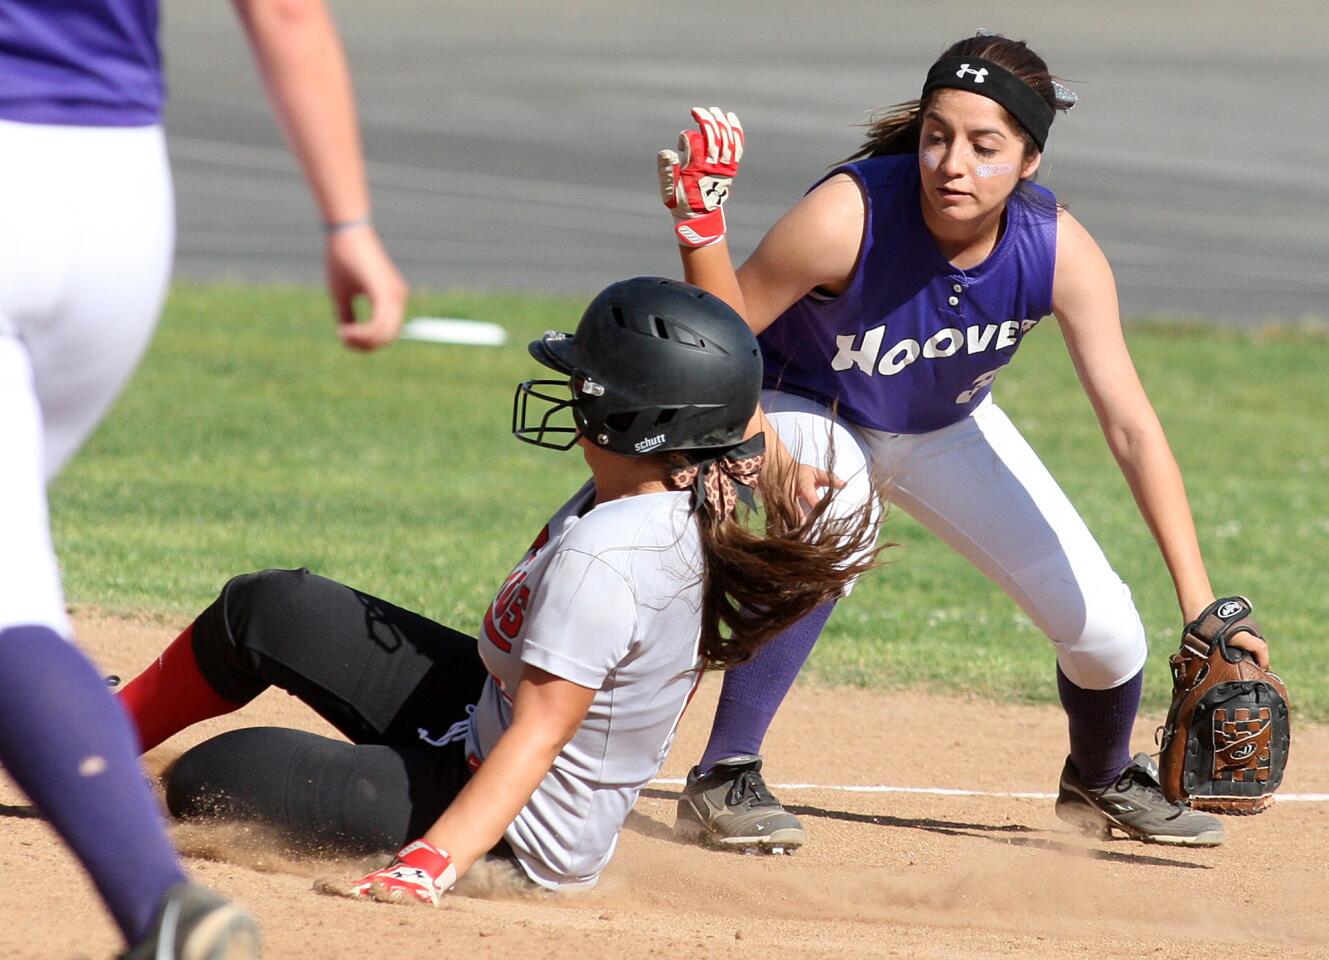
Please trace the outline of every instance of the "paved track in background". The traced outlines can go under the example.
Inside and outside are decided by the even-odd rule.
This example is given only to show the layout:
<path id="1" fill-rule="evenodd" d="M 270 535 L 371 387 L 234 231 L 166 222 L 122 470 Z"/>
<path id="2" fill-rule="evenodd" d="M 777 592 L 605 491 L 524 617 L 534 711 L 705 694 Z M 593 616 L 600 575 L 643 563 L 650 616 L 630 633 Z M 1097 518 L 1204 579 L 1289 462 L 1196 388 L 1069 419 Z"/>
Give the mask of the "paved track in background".
<path id="1" fill-rule="evenodd" d="M 731 209 L 731 241 L 741 257 L 827 164 L 853 150 L 868 110 L 913 96 L 930 61 L 950 41 L 980 26 L 1027 39 L 1081 95 L 1081 105 L 1056 121 L 1041 177 L 1094 233 L 1115 267 L 1126 315 L 1157 312 L 1239 323 L 1329 315 L 1329 63 L 1324 53 L 1329 10 L 1321 1 L 1078 4 L 1013 0 L 1000 7 L 960 1 L 939 8 L 903 3 L 773 0 L 727 4 L 676 3 L 379 0 L 334 5 L 353 66 L 380 229 L 415 286 L 584 293 L 627 274 L 678 272 L 665 218 L 655 197 L 653 156 L 687 120 L 688 106 L 717 102 L 740 113 L 749 132 L 749 150 Z M 318 281 L 322 268 L 313 211 L 269 117 L 230 5 L 166 0 L 164 34 L 172 92 L 168 124 L 179 194 L 179 277 Z"/>

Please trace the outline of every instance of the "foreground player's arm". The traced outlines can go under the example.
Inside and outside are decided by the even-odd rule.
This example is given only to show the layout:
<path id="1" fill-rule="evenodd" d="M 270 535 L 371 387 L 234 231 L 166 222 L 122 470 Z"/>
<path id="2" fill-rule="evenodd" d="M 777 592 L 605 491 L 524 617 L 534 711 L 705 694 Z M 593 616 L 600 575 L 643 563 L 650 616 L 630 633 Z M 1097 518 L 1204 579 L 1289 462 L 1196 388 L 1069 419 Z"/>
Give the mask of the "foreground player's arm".
<path id="1" fill-rule="evenodd" d="M 476 773 L 421 840 L 404 848 L 390 866 L 365 878 L 352 889 L 357 894 L 390 899 L 410 898 L 437 905 L 448 887 L 501 839 L 548 774 L 557 756 L 577 731 L 605 680 L 627 654 L 637 625 L 636 593 L 621 573 L 597 557 L 602 543 L 591 517 L 571 533 L 588 537 L 581 547 L 563 544 L 545 568 L 541 582 L 533 586 L 520 626 L 522 667 L 513 703 L 512 722 L 494 742 Z"/>
<path id="2" fill-rule="evenodd" d="M 372 872 L 350 887 L 352 895 L 390 901 L 414 901 L 439 906 L 444 895 L 471 866 L 497 844 L 550 769 L 557 755 L 574 735 L 593 701 L 596 692 L 527 664 L 523 669 L 514 703 L 512 725 L 499 737 L 487 759 L 424 837 L 403 847 L 388 866 Z"/>
<path id="3" fill-rule="evenodd" d="M 512 725 L 504 732 L 475 774 L 424 838 L 436 846 L 450 853 L 459 876 L 498 843 L 550 769 L 556 757 L 579 728 L 597 692 L 528 665 L 523 670 L 514 702 Z"/>
<path id="4" fill-rule="evenodd" d="M 1109 447 L 1119 465 L 1143 517 L 1157 543 L 1172 578 L 1184 622 L 1190 621 L 1215 598 L 1202 558 L 1182 476 L 1155 411 L 1145 393 L 1127 349 L 1120 320 L 1115 283 L 1110 266 L 1095 241 L 1069 213 L 1062 211 L 1059 222 L 1052 309 L 1059 321 L 1072 361 L 1096 414 Z M 1267 649 L 1262 640 L 1243 633 L 1232 643 L 1252 651 L 1263 666 L 1267 664 Z"/>
<path id="5" fill-rule="evenodd" d="M 371 209 L 349 71 L 331 16 L 323 0 L 233 0 L 246 31 L 276 116 L 317 204 L 327 230 L 325 254 L 329 290 L 338 313 L 340 338 L 350 347 L 367 350 L 392 342 L 400 328 L 408 290 L 406 283 L 386 253 L 369 218 Z M 373 310 L 368 322 L 356 324 L 354 301 L 359 295 L 367 298 Z"/>

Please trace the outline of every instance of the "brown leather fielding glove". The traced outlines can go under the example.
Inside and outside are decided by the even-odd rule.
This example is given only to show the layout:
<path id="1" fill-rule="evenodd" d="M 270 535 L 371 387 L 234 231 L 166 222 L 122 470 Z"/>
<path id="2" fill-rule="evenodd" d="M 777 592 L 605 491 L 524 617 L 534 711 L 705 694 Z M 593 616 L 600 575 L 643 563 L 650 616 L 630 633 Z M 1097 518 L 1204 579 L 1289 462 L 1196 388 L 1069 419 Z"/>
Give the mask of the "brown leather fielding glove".
<path id="1" fill-rule="evenodd" d="M 1244 596 L 1217 599 L 1184 628 L 1180 650 L 1170 658 L 1173 677 L 1173 699 L 1162 731 L 1160 765 L 1161 783 L 1167 800 L 1185 802 L 1195 809 L 1224 814 L 1256 814 L 1271 806 L 1285 769 L 1290 745 L 1288 694 L 1280 677 L 1259 667 L 1250 654 L 1227 643 L 1236 633 L 1247 632 L 1263 637 L 1251 617 L 1251 604 Z"/>

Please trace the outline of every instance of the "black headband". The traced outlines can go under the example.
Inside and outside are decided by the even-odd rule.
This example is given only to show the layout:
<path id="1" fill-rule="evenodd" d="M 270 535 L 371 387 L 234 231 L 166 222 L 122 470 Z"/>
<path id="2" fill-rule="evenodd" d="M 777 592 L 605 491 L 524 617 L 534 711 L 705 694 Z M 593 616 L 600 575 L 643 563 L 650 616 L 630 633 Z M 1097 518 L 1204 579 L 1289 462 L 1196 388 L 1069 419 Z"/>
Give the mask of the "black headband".
<path id="1" fill-rule="evenodd" d="M 939 88 L 959 89 L 985 96 L 1004 107 L 1020 124 L 1030 136 L 1039 150 L 1043 150 L 1055 112 L 1033 88 L 1010 72 L 992 61 L 977 57 L 954 56 L 940 59 L 930 69 L 920 98 L 925 99 L 930 92 Z"/>

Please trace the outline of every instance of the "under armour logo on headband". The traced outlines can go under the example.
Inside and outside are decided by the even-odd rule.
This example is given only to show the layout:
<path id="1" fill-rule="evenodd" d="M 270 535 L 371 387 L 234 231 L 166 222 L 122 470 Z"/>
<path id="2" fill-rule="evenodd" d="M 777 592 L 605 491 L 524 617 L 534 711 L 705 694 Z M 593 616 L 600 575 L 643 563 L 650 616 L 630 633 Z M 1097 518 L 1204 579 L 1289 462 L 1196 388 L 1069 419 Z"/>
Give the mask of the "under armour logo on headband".
<path id="1" fill-rule="evenodd" d="M 949 88 L 964 90 L 993 100 L 1005 108 L 1028 134 L 1033 143 L 1040 151 L 1044 148 L 1048 132 L 1055 113 L 1053 105 L 1044 100 L 1043 96 L 1025 81 L 994 61 L 975 55 L 941 57 L 930 69 L 919 99 L 926 99 L 933 90 Z"/>

